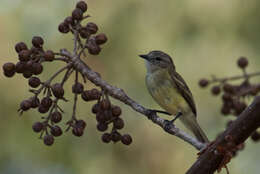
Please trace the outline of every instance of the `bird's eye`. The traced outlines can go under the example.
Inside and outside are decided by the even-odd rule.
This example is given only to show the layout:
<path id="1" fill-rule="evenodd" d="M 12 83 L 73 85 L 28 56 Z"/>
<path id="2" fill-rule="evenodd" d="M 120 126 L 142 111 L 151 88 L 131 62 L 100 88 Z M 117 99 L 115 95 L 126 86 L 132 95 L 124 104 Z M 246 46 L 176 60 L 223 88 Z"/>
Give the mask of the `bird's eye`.
<path id="1" fill-rule="evenodd" d="M 158 61 L 159 61 L 163 60 L 159 57 L 154 58 Z"/>

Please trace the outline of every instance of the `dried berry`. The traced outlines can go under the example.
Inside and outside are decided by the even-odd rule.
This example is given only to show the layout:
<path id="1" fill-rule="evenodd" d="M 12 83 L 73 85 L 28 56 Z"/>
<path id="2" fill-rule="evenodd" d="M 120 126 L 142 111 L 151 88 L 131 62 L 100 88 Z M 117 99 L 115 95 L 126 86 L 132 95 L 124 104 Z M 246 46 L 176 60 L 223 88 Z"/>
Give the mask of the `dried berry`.
<path id="1" fill-rule="evenodd" d="M 4 74 L 6 77 L 10 77 L 9 78 L 14 76 L 15 74 L 15 72 L 6 72 L 5 70 Z"/>
<path id="2" fill-rule="evenodd" d="M 82 99 L 86 101 L 97 100 L 99 99 L 101 95 L 100 91 L 98 91 L 98 90 L 94 88 L 95 89 L 89 90 L 87 90 L 83 91 L 81 95 Z"/>
<path id="3" fill-rule="evenodd" d="M 54 137 L 51 135 L 45 135 L 44 138 L 44 144 L 50 146 L 54 143 Z"/>
<path id="4" fill-rule="evenodd" d="M 108 121 L 112 119 L 112 114 L 111 110 L 105 110 L 103 111 L 106 122 L 107 121 Z"/>
<path id="5" fill-rule="evenodd" d="M 62 134 L 62 130 L 59 126 L 55 125 L 56 126 L 51 127 L 51 134 L 56 137 L 63 135 Z"/>
<path id="6" fill-rule="evenodd" d="M 76 127 L 83 129 L 85 129 L 86 125 L 86 122 L 83 120 L 77 120 L 75 124 Z"/>
<path id="7" fill-rule="evenodd" d="M 20 109 L 24 111 L 26 111 L 30 109 L 31 105 L 31 101 L 29 100 L 23 100 L 20 104 Z"/>
<path id="8" fill-rule="evenodd" d="M 207 79 L 202 79 L 199 81 L 199 85 L 202 87 L 204 87 L 208 86 L 209 82 Z"/>
<path id="9" fill-rule="evenodd" d="M 109 100 L 108 99 L 104 99 L 100 101 L 100 105 L 102 110 L 108 110 L 110 108 L 111 104 Z"/>
<path id="10" fill-rule="evenodd" d="M 59 123 L 62 119 L 62 114 L 60 112 L 56 111 L 52 113 L 51 116 L 51 121 L 55 123 Z"/>
<path id="11" fill-rule="evenodd" d="M 72 16 L 69 16 L 65 18 L 64 22 L 67 26 L 68 24 L 68 26 L 65 27 L 68 27 L 69 30 L 69 24 L 70 25 L 74 25 L 74 22 Z M 61 24 L 60 23 L 60 25 L 61 25 Z"/>
<path id="12" fill-rule="evenodd" d="M 3 71 L 6 72 L 15 72 L 15 64 L 10 62 L 8 62 L 4 64 L 3 67 Z"/>
<path id="13" fill-rule="evenodd" d="M 218 95 L 221 91 L 219 86 L 213 86 L 211 90 L 212 94 L 214 95 Z"/>
<path id="14" fill-rule="evenodd" d="M 47 113 L 49 110 L 49 108 L 47 107 L 42 106 L 44 105 L 39 105 L 38 110 L 39 113 Z"/>
<path id="15" fill-rule="evenodd" d="M 33 75 L 31 71 L 27 70 L 26 69 L 23 73 L 24 78 L 29 78 Z"/>
<path id="16" fill-rule="evenodd" d="M 96 116 L 96 120 L 99 122 L 103 122 L 107 121 L 107 120 L 104 113 L 102 112 L 98 112 Z"/>
<path id="17" fill-rule="evenodd" d="M 122 129 L 124 126 L 124 121 L 120 118 L 116 118 L 118 119 L 114 120 L 113 124 L 116 129 Z"/>
<path id="18" fill-rule="evenodd" d="M 111 135 L 108 133 L 104 133 L 102 136 L 102 141 L 105 143 L 109 143 L 111 140 Z"/>
<path id="19" fill-rule="evenodd" d="M 29 85 L 33 88 L 37 88 L 41 83 L 40 79 L 36 77 L 31 77 L 28 82 Z"/>
<path id="20" fill-rule="evenodd" d="M 96 43 L 99 45 L 103 44 L 107 42 L 107 38 L 105 34 L 103 33 L 101 33 L 97 35 L 96 34 L 95 39 Z"/>
<path id="21" fill-rule="evenodd" d="M 76 8 L 78 8 L 82 10 L 82 12 L 86 12 L 87 10 L 87 5 L 84 1 L 80 1 L 76 4 Z"/>
<path id="22" fill-rule="evenodd" d="M 34 96 L 29 99 L 31 102 L 31 107 L 33 108 L 37 108 L 39 106 L 40 102 L 39 98 L 35 96 Z"/>
<path id="23" fill-rule="evenodd" d="M 76 83 L 72 86 L 72 92 L 76 94 L 81 94 L 83 92 L 84 88 L 83 84 L 78 82 Z"/>
<path id="24" fill-rule="evenodd" d="M 63 98 L 64 94 L 64 90 L 61 84 L 59 83 L 55 83 L 54 86 L 53 84 L 51 88 L 53 93 L 56 98 Z"/>
<path id="25" fill-rule="evenodd" d="M 111 133 L 111 139 L 113 142 L 117 142 L 121 140 L 121 134 L 119 132 L 115 131 Z"/>
<path id="26" fill-rule="evenodd" d="M 42 131 L 42 130 L 44 127 L 43 123 L 39 122 L 35 122 L 32 127 L 33 131 L 37 133 Z"/>
<path id="27" fill-rule="evenodd" d="M 228 93 L 232 93 L 230 94 L 234 93 L 235 89 L 236 88 L 232 85 L 227 83 L 225 83 L 223 87 L 223 90 Z"/>
<path id="28" fill-rule="evenodd" d="M 246 57 L 240 57 L 237 62 L 237 63 L 240 68 L 244 68 L 247 67 L 248 63 L 248 61 Z"/>
<path id="29" fill-rule="evenodd" d="M 45 61 L 53 61 L 55 57 L 54 54 L 55 53 L 51 50 L 48 50 L 44 53 L 44 57 Z"/>
<path id="30" fill-rule="evenodd" d="M 34 75 L 38 75 L 42 73 L 43 69 L 43 66 L 39 63 L 33 63 L 32 68 L 32 70 L 31 70 Z"/>
<path id="31" fill-rule="evenodd" d="M 75 127 L 72 129 L 73 136 L 74 135 L 79 137 L 83 135 L 84 131 L 84 129 L 83 128 Z"/>
<path id="32" fill-rule="evenodd" d="M 118 106 L 114 106 L 111 108 L 112 114 L 115 118 L 116 117 L 120 116 L 122 112 L 121 108 Z"/>
<path id="33" fill-rule="evenodd" d="M 58 29 L 61 33 L 68 33 L 70 30 L 69 25 L 67 23 L 63 22 L 59 24 Z"/>
<path id="34" fill-rule="evenodd" d="M 51 107 L 53 102 L 51 98 L 49 97 L 45 97 L 41 100 L 41 104 L 43 107 L 50 108 Z"/>
<path id="35" fill-rule="evenodd" d="M 99 122 L 97 125 L 97 129 L 102 132 L 107 130 L 108 129 L 108 125 L 104 123 Z"/>
<path id="36" fill-rule="evenodd" d="M 90 43 L 92 44 L 88 44 L 88 50 L 89 54 L 96 55 L 97 55 L 101 52 L 101 48 L 99 47 L 100 46 L 95 43 Z"/>
<path id="37" fill-rule="evenodd" d="M 31 51 L 29 50 L 22 50 L 21 52 L 20 50 L 18 57 L 19 55 L 19 60 L 22 61 L 26 61 L 30 60 Z"/>
<path id="38" fill-rule="evenodd" d="M 77 8 L 73 10 L 72 14 L 72 18 L 75 20 L 81 20 L 83 17 L 83 11 L 81 9 Z"/>
<path id="39" fill-rule="evenodd" d="M 100 111 L 100 107 L 98 103 L 97 103 L 93 105 L 92 109 L 92 113 L 96 114 L 97 113 Z"/>
<path id="40" fill-rule="evenodd" d="M 26 69 L 26 64 L 27 63 L 23 62 L 20 61 L 16 63 L 15 67 L 15 71 L 18 73 L 23 73 Z"/>
<path id="41" fill-rule="evenodd" d="M 39 48 L 41 48 L 44 43 L 44 39 L 43 41 L 42 37 L 38 36 L 34 36 L 32 39 L 32 43 L 34 47 Z"/>
<path id="42" fill-rule="evenodd" d="M 228 93 L 224 93 L 222 96 L 222 100 L 225 102 L 226 101 L 231 101 L 232 100 L 232 96 Z"/>
<path id="43" fill-rule="evenodd" d="M 94 34 L 98 31 L 98 27 L 95 23 L 91 22 L 90 22 L 88 23 L 87 23 L 86 27 L 90 34 Z"/>
<path id="44" fill-rule="evenodd" d="M 128 134 L 124 134 L 121 138 L 121 142 L 126 145 L 130 145 L 132 143 L 132 139 L 130 135 Z"/>
<path id="45" fill-rule="evenodd" d="M 16 44 L 15 47 L 16 52 L 18 53 L 23 50 L 27 50 L 28 49 L 26 44 L 24 42 L 20 42 Z"/>
<path id="46" fill-rule="evenodd" d="M 86 27 L 82 27 L 79 32 L 80 36 L 85 39 L 89 37 L 90 35 L 90 34 Z"/>

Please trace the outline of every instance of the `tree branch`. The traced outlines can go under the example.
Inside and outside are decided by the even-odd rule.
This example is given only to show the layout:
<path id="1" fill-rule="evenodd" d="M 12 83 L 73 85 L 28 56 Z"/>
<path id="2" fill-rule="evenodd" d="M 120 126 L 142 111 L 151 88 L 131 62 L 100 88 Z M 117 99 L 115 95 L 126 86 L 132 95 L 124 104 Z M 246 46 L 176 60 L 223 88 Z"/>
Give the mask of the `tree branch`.
<path id="1" fill-rule="evenodd" d="M 62 54 L 71 58 L 73 63 L 73 67 L 94 84 L 100 87 L 107 92 L 107 94 L 116 99 L 124 103 L 129 106 L 134 110 L 140 113 L 150 119 L 156 124 L 163 128 L 165 131 L 165 129 L 167 122 L 166 120 L 161 118 L 157 116 L 156 112 L 151 112 L 151 110 L 144 107 L 132 99 L 121 89 L 113 86 L 109 84 L 105 81 L 95 72 L 88 67 L 81 59 L 76 56 L 72 56 L 67 50 L 63 49 L 62 48 L 61 53 Z M 172 124 L 170 128 L 167 132 L 180 138 L 186 142 L 187 142 L 199 150 L 205 147 L 205 144 L 202 143 L 195 138 L 183 131 L 173 125 Z"/>
<path id="2" fill-rule="evenodd" d="M 209 146 L 206 150 L 198 159 L 193 165 L 187 172 L 186 174 L 212 174 L 218 169 L 222 166 L 225 155 L 221 153 L 220 149 L 230 149 L 230 145 L 233 144 L 236 146 L 244 142 L 260 125 L 260 96 L 257 96 L 249 107 L 243 111 L 237 119 L 226 129 L 224 133 L 215 140 L 213 144 Z"/>

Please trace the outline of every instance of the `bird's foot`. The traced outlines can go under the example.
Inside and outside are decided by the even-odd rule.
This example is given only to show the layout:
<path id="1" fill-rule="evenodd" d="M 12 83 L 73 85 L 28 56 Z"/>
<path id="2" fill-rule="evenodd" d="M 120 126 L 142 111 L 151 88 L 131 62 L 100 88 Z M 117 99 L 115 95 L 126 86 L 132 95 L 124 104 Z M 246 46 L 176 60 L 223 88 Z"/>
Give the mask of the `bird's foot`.
<path id="1" fill-rule="evenodd" d="M 165 111 L 150 109 L 148 110 L 146 116 L 147 114 L 148 119 L 153 120 L 154 116 L 158 113 L 166 114 L 167 115 L 171 115 L 171 114 Z"/>
<path id="2" fill-rule="evenodd" d="M 169 131 L 171 128 L 173 124 L 182 114 L 182 112 L 178 112 L 175 117 L 175 118 L 170 121 L 169 120 L 165 120 L 166 124 L 165 122 L 164 130 L 166 131 Z"/>

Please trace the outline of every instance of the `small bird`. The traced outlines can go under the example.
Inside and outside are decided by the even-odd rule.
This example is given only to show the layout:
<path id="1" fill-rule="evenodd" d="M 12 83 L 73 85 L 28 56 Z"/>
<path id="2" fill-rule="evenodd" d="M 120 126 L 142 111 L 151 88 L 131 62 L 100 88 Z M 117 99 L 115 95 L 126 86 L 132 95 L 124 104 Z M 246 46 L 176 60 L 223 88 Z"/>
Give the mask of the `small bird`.
<path id="1" fill-rule="evenodd" d="M 181 76 L 176 72 L 176 68 L 171 57 L 167 54 L 161 51 L 152 51 L 146 55 L 138 55 L 142 58 L 146 60 L 146 66 L 147 70 L 146 79 L 146 85 L 150 94 L 157 103 L 164 109 L 171 114 L 176 116 L 174 119 L 170 121 L 171 125 L 179 116 L 179 118 L 185 126 L 187 128 L 195 135 L 198 140 L 204 143 L 209 142 L 208 138 L 198 124 L 196 118 L 197 113 L 195 103 L 191 92 L 187 85 Z"/>

